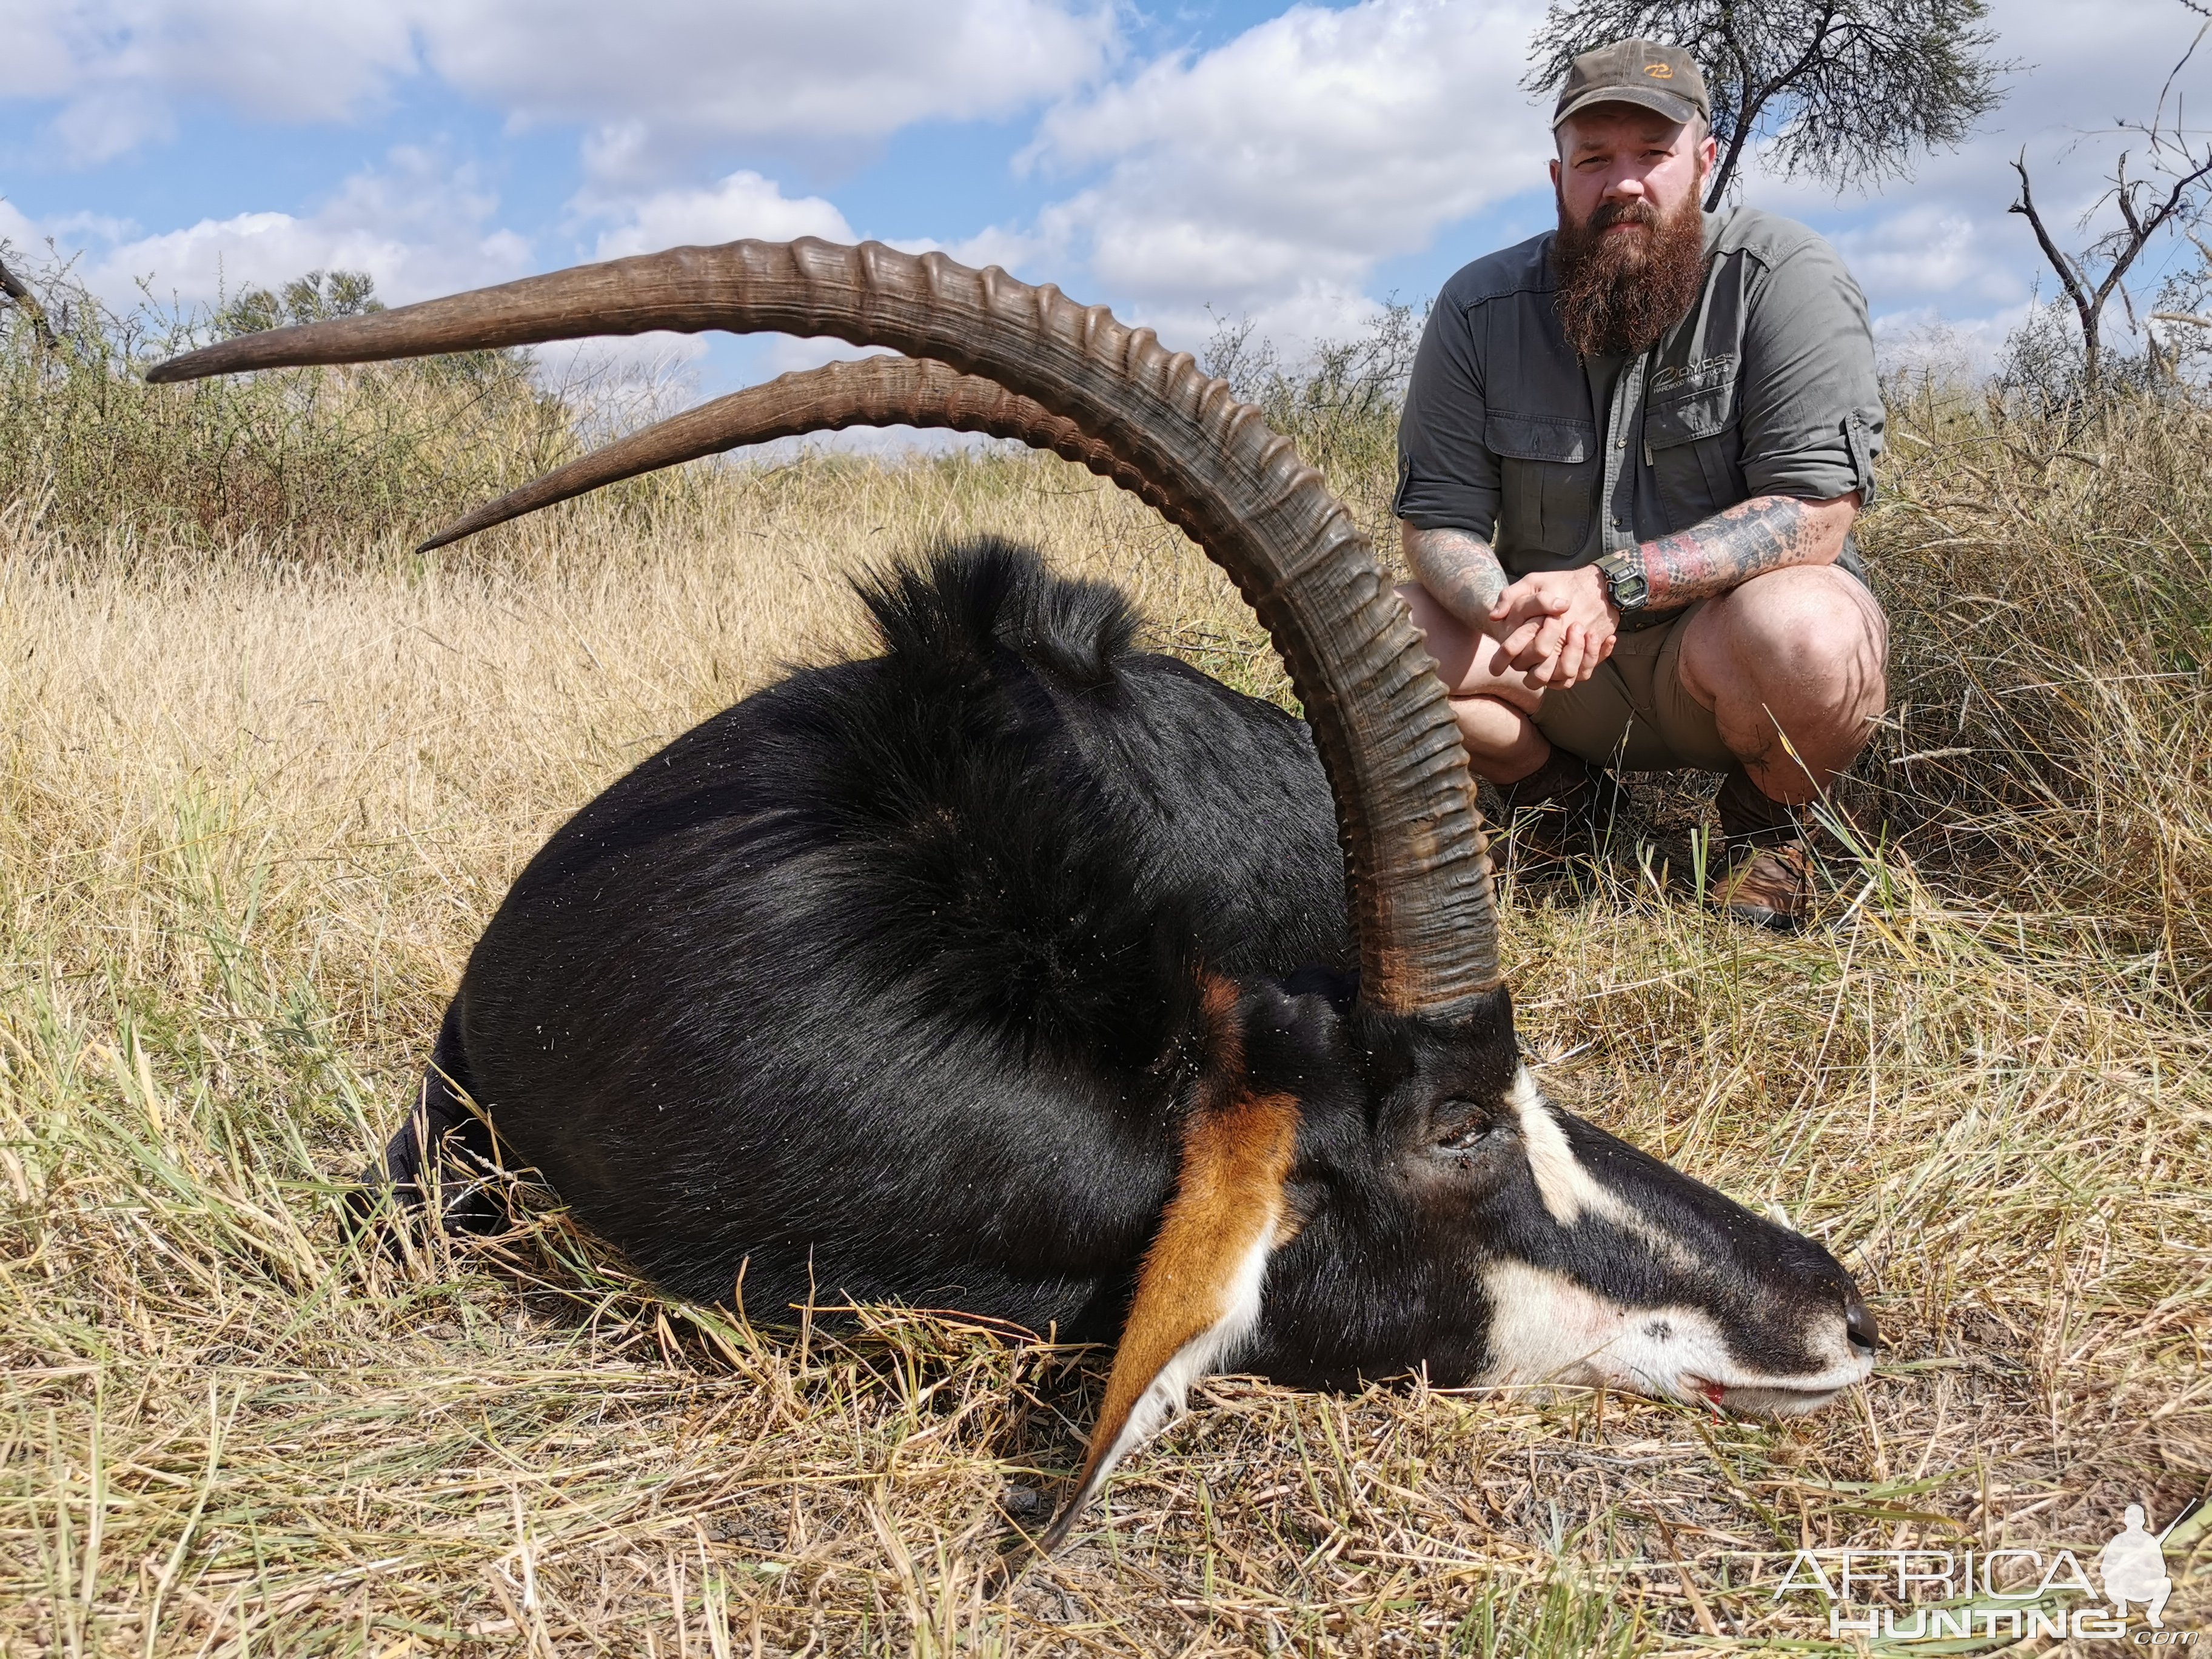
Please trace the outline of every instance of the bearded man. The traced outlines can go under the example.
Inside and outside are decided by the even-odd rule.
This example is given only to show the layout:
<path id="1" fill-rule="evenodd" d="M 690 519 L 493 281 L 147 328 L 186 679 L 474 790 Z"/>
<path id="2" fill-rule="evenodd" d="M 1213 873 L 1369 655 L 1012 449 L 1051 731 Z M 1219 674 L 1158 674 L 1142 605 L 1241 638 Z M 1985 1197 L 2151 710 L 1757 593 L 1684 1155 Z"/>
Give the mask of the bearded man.
<path id="1" fill-rule="evenodd" d="M 1887 626 L 1849 534 L 1869 498 L 1884 422 L 1864 299 L 1831 247 L 1806 227 L 1751 209 L 1705 216 L 1699 203 L 1716 153 L 1703 75 L 1682 50 L 1631 39 L 1577 58 L 1554 108 L 1558 229 L 1467 265 L 1441 291 L 1422 338 L 1400 428 L 1401 476 L 1395 506 L 1416 587 L 1403 589 L 1446 682 L 1474 770 L 1500 789 L 1516 843 L 1553 844 L 1608 821 L 1618 787 L 1606 769 L 1723 771 L 1717 805 L 1725 850 L 1707 896 L 1740 919 L 1785 930 L 1800 925 L 1812 902 L 1812 860 L 1801 814 L 1867 743 L 1886 702 Z"/>

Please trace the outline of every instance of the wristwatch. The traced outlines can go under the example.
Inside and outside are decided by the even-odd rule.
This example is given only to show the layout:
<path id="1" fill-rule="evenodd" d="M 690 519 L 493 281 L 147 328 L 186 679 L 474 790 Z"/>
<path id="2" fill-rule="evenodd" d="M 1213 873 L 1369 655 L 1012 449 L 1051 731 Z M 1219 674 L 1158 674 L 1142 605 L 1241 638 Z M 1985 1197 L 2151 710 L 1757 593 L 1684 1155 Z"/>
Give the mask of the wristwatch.
<path id="1" fill-rule="evenodd" d="M 1650 597 L 1649 583 L 1638 561 L 1632 553 L 1618 551 L 1604 554 L 1594 562 L 1604 580 L 1612 603 L 1623 614 L 1632 614 L 1643 609 Z"/>

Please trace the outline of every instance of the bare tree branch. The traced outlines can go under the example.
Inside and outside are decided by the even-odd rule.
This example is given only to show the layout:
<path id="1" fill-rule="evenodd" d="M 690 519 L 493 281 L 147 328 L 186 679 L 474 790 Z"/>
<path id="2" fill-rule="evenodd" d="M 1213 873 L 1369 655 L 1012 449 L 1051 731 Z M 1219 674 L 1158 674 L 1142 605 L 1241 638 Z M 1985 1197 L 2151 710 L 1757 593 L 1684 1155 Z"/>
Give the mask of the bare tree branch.
<path id="1" fill-rule="evenodd" d="M 50 325 L 43 307 L 33 293 L 4 263 L 0 263 L 0 294 L 23 312 L 40 343 L 47 350 L 59 352 L 63 344 Z"/>
<path id="2" fill-rule="evenodd" d="M 2021 179 L 2020 197 L 2007 210 L 2026 216 L 2046 258 L 2076 307 L 2085 309 L 2090 304 L 2089 294 L 2072 260 L 2056 245 L 2033 202 L 2029 173 L 2025 166 L 2025 150 L 2011 163 Z"/>
<path id="3" fill-rule="evenodd" d="M 1714 183 L 1703 206 L 1707 212 L 1713 210 L 1734 175 L 1746 135 L 1755 130 L 1756 106 L 1753 100 L 1753 73 L 1750 58 L 1739 34 L 1732 8 L 1723 11 L 1720 32 L 1734 61 L 1738 95 L 1736 113 L 1723 143 L 1721 160 L 1716 169 Z"/>
<path id="4" fill-rule="evenodd" d="M 2094 399 L 2106 389 L 2100 321 L 2112 296 L 2118 295 L 2131 332 L 2143 330 L 2125 280 L 2151 243 L 2169 229 L 2187 236 L 2211 264 L 2212 253 L 2195 229 L 2212 203 L 2206 186 L 2212 179 L 2212 146 L 2198 154 L 2182 123 L 2179 102 L 2172 96 L 2175 78 L 2212 29 L 2209 24 L 2197 31 L 2162 85 L 2156 109 L 2148 122 L 2121 121 L 2118 129 L 2139 134 L 2147 146 L 2151 177 L 2130 178 L 2130 152 L 2122 151 L 2112 165 L 2108 186 L 2084 216 L 2084 225 L 2108 204 L 2116 210 L 2122 224 L 2092 240 L 2081 252 L 2070 257 L 2058 246 L 2035 204 L 2024 151 L 2012 163 L 2020 180 L 2020 194 L 2008 210 L 2027 218 L 2042 252 L 2075 311 L 2081 335 L 2083 393 Z M 2172 369 L 2164 342 L 2149 333 L 2145 344 L 2153 370 Z M 2153 319 L 2186 320 L 2192 313 L 2175 310 L 2152 313 Z M 2102 264 L 2102 275 L 2092 276 L 2092 262 Z"/>
<path id="5" fill-rule="evenodd" d="M 1723 27 L 1735 49 L 1738 61 L 1747 65 L 1737 118 L 1703 206 L 1706 211 L 1716 211 L 1724 199 L 1750 136 L 1757 131 L 1759 117 L 1768 104 L 1802 78 L 1825 52 L 1835 14 L 1832 5 L 1820 12 L 1812 39 L 1794 64 L 1768 80 L 1753 94 L 1747 58 L 1735 38 L 1734 11 L 1728 12 Z"/>

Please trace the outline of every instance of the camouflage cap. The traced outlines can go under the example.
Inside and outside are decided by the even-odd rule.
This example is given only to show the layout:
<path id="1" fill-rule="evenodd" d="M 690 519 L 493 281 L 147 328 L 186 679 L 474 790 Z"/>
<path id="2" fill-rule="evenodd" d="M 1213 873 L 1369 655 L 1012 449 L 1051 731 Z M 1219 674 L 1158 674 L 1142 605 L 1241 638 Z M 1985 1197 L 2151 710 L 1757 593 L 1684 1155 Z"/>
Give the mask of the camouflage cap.
<path id="1" fill-rule="evenodd" d="M 1576 57 L 1555 105 L 1553 128 L 1581 110 L 1602 102 L 1626 102 L 1648 108 L 1680 124 L 1698 116 L 1710 121 L 1710 100 L 1704 77 L 1696 62 L 1681 48 L 1641 39 L 1629 38 Z"/>

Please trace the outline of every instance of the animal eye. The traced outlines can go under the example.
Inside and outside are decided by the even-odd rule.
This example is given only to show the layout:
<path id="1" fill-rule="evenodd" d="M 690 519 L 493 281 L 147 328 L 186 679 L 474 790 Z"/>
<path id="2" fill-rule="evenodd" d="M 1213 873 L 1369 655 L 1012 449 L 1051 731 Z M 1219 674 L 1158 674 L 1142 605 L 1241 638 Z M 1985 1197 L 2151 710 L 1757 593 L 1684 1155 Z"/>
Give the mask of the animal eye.
<path id="1" fill-rule="evenodd" d="M 1442 1154 L 1463 1154 L 1477 1149 L 1484 1142 L 1504 1132 L 1506 1126 L 1500 1119 L 1479 1110 L 1468 1103 L 1447 1103 L 1439 1114 L 1449 1126 L 1433 1142 L 1433 1151 Z"/>

